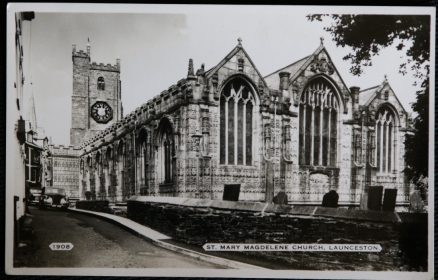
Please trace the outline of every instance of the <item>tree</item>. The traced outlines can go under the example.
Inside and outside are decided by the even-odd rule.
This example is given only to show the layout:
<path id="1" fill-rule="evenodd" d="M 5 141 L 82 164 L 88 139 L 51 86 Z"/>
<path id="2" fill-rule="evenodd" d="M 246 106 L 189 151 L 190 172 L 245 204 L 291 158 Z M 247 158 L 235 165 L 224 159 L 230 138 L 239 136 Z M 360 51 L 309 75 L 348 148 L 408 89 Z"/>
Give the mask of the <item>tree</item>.
<path id="1" fill-rule="evenodd" d="M 429 126 L 429 80 L 428 78 L 422 83 L 423 90 L 417 92 L 416 101 L 412 106 L 413 110 L 418 113 L 417 117 L 413 120 L 413 126 L 415 130 L 415 135 L 408 135 L 405 142 L 405 158 L 407 166 L 405 170 L 406 176 L 416 182 L 417 182 L 423 177 L 427 177 L 428 173 L 428 164 Z"/>
<path id="2" fill-rule="evenodd" d="M 343 47 L 348 46 L 353 50 L 342 58 L 351 62 L 350 72 L 354 75 L 361 75 L 364 67 L 371 66 L 373 57 L 378 55 L 382 49 L 393 46 L 399 51 L 404 51 L 407 59 L 399 65 L 399 73 L 407 74 L 407 66 L 413 71 L 413 75 L 421 82 L 422 89 L 416 93 L 416 100 L 412 105 L 412 110 L 418 114 L 413 121 L 414 135 L 409 135 L 405 142 L 405 157 L 407 166 L 405 172 L 408 178 L 416 183 L 420 178 L 428 176 L 428 138 L 429 132 L 428 128 L 429 106 L 429 78 L 430 56 L 430 28 L 431 20 L 430 15 L 341 15 L 314 14 L 306 17 L 311 21 L 321 21 L 328 18 L 332 23 L 323 29 L 330 33 L 337 46 Z"/>

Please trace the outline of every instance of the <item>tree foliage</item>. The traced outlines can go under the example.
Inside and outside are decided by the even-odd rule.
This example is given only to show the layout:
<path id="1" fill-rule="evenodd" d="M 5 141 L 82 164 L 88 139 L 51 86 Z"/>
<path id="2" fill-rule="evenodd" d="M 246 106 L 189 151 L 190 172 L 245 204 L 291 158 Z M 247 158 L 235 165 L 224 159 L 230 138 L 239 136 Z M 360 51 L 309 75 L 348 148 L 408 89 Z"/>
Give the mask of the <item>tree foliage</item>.
<path id="1" fill-rule="evenodd" d="M 407 168 L 406 166 L 405 172 L 408 178 L 412 179 L 414 182 L 418 182 L 423 176 L 428 176 L 428 162 L 429 128 L 429 79 L 426 79 L 422 85 L 423 89 L 417 92 L 416 101 L 412 106 L 413 110 L 418 113 L 417 117 L 413 120 L 413 127 L 416 132 L 412 135 L 407 135 L 405 143 L 405 157 Z"/>
<path id="2" fill-rule="evenodd" d="M 346 55 L 343 59 L 348 60 L 353 64 L 350 70 L 352 74 L 357 75 L 362 74 L 364 66 L 371 66 L 373 57 L 377 55 L 384 48 L 394 45 L 397 50 L 406 52 L 407 60 L 400 64 L 400 72 L 406 75 L 408 65 L 413 70 L 416 77 L 424 79 L 429 73 L 430 41 L 430 16 L 379 15 L 324 15 L 318 14 L 307 16 L 310 21 L 322 21 L 324 17 L 330 17 L 333 24 L 323 29 L 330 33 L 337 46 L 343 47 L 348 46 L 352 48 L 352 52 Z"/>
<path id="3" fill-rule="evenodd" d="M 330 33 L 337 46 L 343 47 L 348 46 L 353 50 L 342 58 L 351 62 L 350 72 L 354 75 L 362 75 L 363 67 L 372 66 L 372 58 L 378 55 L 382 49 L 393 46 L 399 51 L 405 51 L 406 58 L 399 66 L 399 73 L 406 74 L 409 67 L 417 81 L 421 81 L 422 89 L 416 93 L 416 100 L 412 105 L 412 110 L 418 114 L 413 121 L 414 135 L 408 135 L 405 142 L 406 176 L 415 182 L 424 176 L 428 176 L 428 154 L 429 98 L 429 78 L 430 56 L 430 30 L 431 18 L 427 15 L 339 15 L 315 14 L 306 16 L 311 21 L 321 21 L 329 19 L 331 24 L 323 29 Z"/>

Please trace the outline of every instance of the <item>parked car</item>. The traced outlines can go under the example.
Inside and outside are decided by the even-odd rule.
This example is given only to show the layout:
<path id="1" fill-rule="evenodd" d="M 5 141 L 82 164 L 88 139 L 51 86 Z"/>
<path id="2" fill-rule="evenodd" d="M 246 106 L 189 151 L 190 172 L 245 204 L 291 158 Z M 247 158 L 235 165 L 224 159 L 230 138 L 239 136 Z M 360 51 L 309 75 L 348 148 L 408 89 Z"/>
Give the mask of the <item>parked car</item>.
<path id="1" fill-rule="evenodd" d="M 41 198 L 41 189 L 30 189 L 30 194 L 28 199 L 28 203 L 29 205 L 38 206 Z"/>
<path id="2" fill-rule="evenodd" d="M 41 197 L 40 205 L 45 208 L 62 208 L 64 209 L 69 207 L 69 203 L 68 199 L 65 194 L 65 190 L 61 188 L 46 188 L 43 195 Z"/>

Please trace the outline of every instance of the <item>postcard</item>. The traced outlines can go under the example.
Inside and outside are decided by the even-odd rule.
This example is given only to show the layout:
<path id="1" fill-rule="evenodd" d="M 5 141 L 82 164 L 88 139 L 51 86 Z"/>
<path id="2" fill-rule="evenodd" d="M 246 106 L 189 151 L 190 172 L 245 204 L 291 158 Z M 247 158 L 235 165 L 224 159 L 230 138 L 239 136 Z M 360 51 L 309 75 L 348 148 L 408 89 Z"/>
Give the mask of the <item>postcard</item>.
<path id="1" fill-rule="evenodd" d="M 51 4 L 11 3 L 7 12 L 7 98 L 6 273 L 14 275 L 136 276 L 359 279 L 429 279 L 433 277 L 434 157 L 435 7 L 392 7 L 193 5 Z"/>

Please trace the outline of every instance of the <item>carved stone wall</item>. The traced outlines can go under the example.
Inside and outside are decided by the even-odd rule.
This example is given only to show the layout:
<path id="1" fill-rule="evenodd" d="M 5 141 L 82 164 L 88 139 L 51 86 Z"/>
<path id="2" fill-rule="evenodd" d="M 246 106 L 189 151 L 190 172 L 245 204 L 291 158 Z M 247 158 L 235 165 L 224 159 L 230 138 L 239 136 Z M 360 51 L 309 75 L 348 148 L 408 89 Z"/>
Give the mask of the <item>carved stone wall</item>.
<path id="1" fill-rule="evenodd" d="M 65 189 L 66 195 L 71 198 L 79 198 L 80 196 L 79 186 L 82 178 L 79 178 L 79 150 L 71 146 L 67 147 L 61 146 L 50 146 L 50 151 L 48 159 L 51 163 L 52 168 L 51 173 L 51 179 L 52 177 L 51 186 Z"/>
<path id="2" fill-rule="evenodd" d="M 366 184 L 384 184 L 386 188 L 395 187 L 399 189 L 398 202 L 405 202 L 409 189 L 405 187 L 402 173 L 405 132 L 401 128 L 406 126 L 406 116 L 400 115 L 399 149 L 397 174 L 378 176 L 368 163 L 369 135 L 373 130 L 372 113 L 382 102 L 371 102 L 370 108 L 360 108 L 365 112 L 362 120 L 359 110 L 344 83 L 325 52 L 304 64 L 301 71 L 284 83 L 281 89 L 269 88 L 243 49 L 238 47 L 222 63 L 206 72 L 201 68 L 194 74 L 192 61 L 188 76 L 138 108 L 119 121 L 111 125 L 81 145 L 81 160 L 86 164 L 91 157 L 90 166 L 81 163 L 80 180 L 84 189 L 112 196 L 117 201 L 125 200 L 134 195 L 165 196 L 211 199 L 222 199 L 225 185 L 240 185 L 239 200 L 266 201 L 281 192 L 286 193 L 290 204 L 320 204 L 325 193 L 334 189 L 339 195 L 339 203 L 343 205 L 358 205 Z M 339 107 L 336 122 L 336 163 L 324 166 L 299 164 L 299 134 L 300 126 L 299 107 L 296 102 L 307 85 L 315 79 L 322 79 L 336 91 Z M 227 83 L 237 77 L 246 81 L 254 96 L 254 107 L 252 117 L 252 155 L 251 164 L 226 164 L 220 161 L 221 124 L 220 115 L 220 96 Z M 162 180 L 165 170 L 162 143 L 163 139 L 159 126 L 164 120 L 169 127 L 171 143 L 167 160 L 171 167 L 171 179 Z M 106 159 L 109 170 L 96 174 L 96 153 L 104 154 L 107 147 L 112 147 L 115 155 Z M 390 94 L 386 102 L 396 102 L 395 96 Z M 403 113 L 403 108 L 396 104 L 396 109 Z"/>

